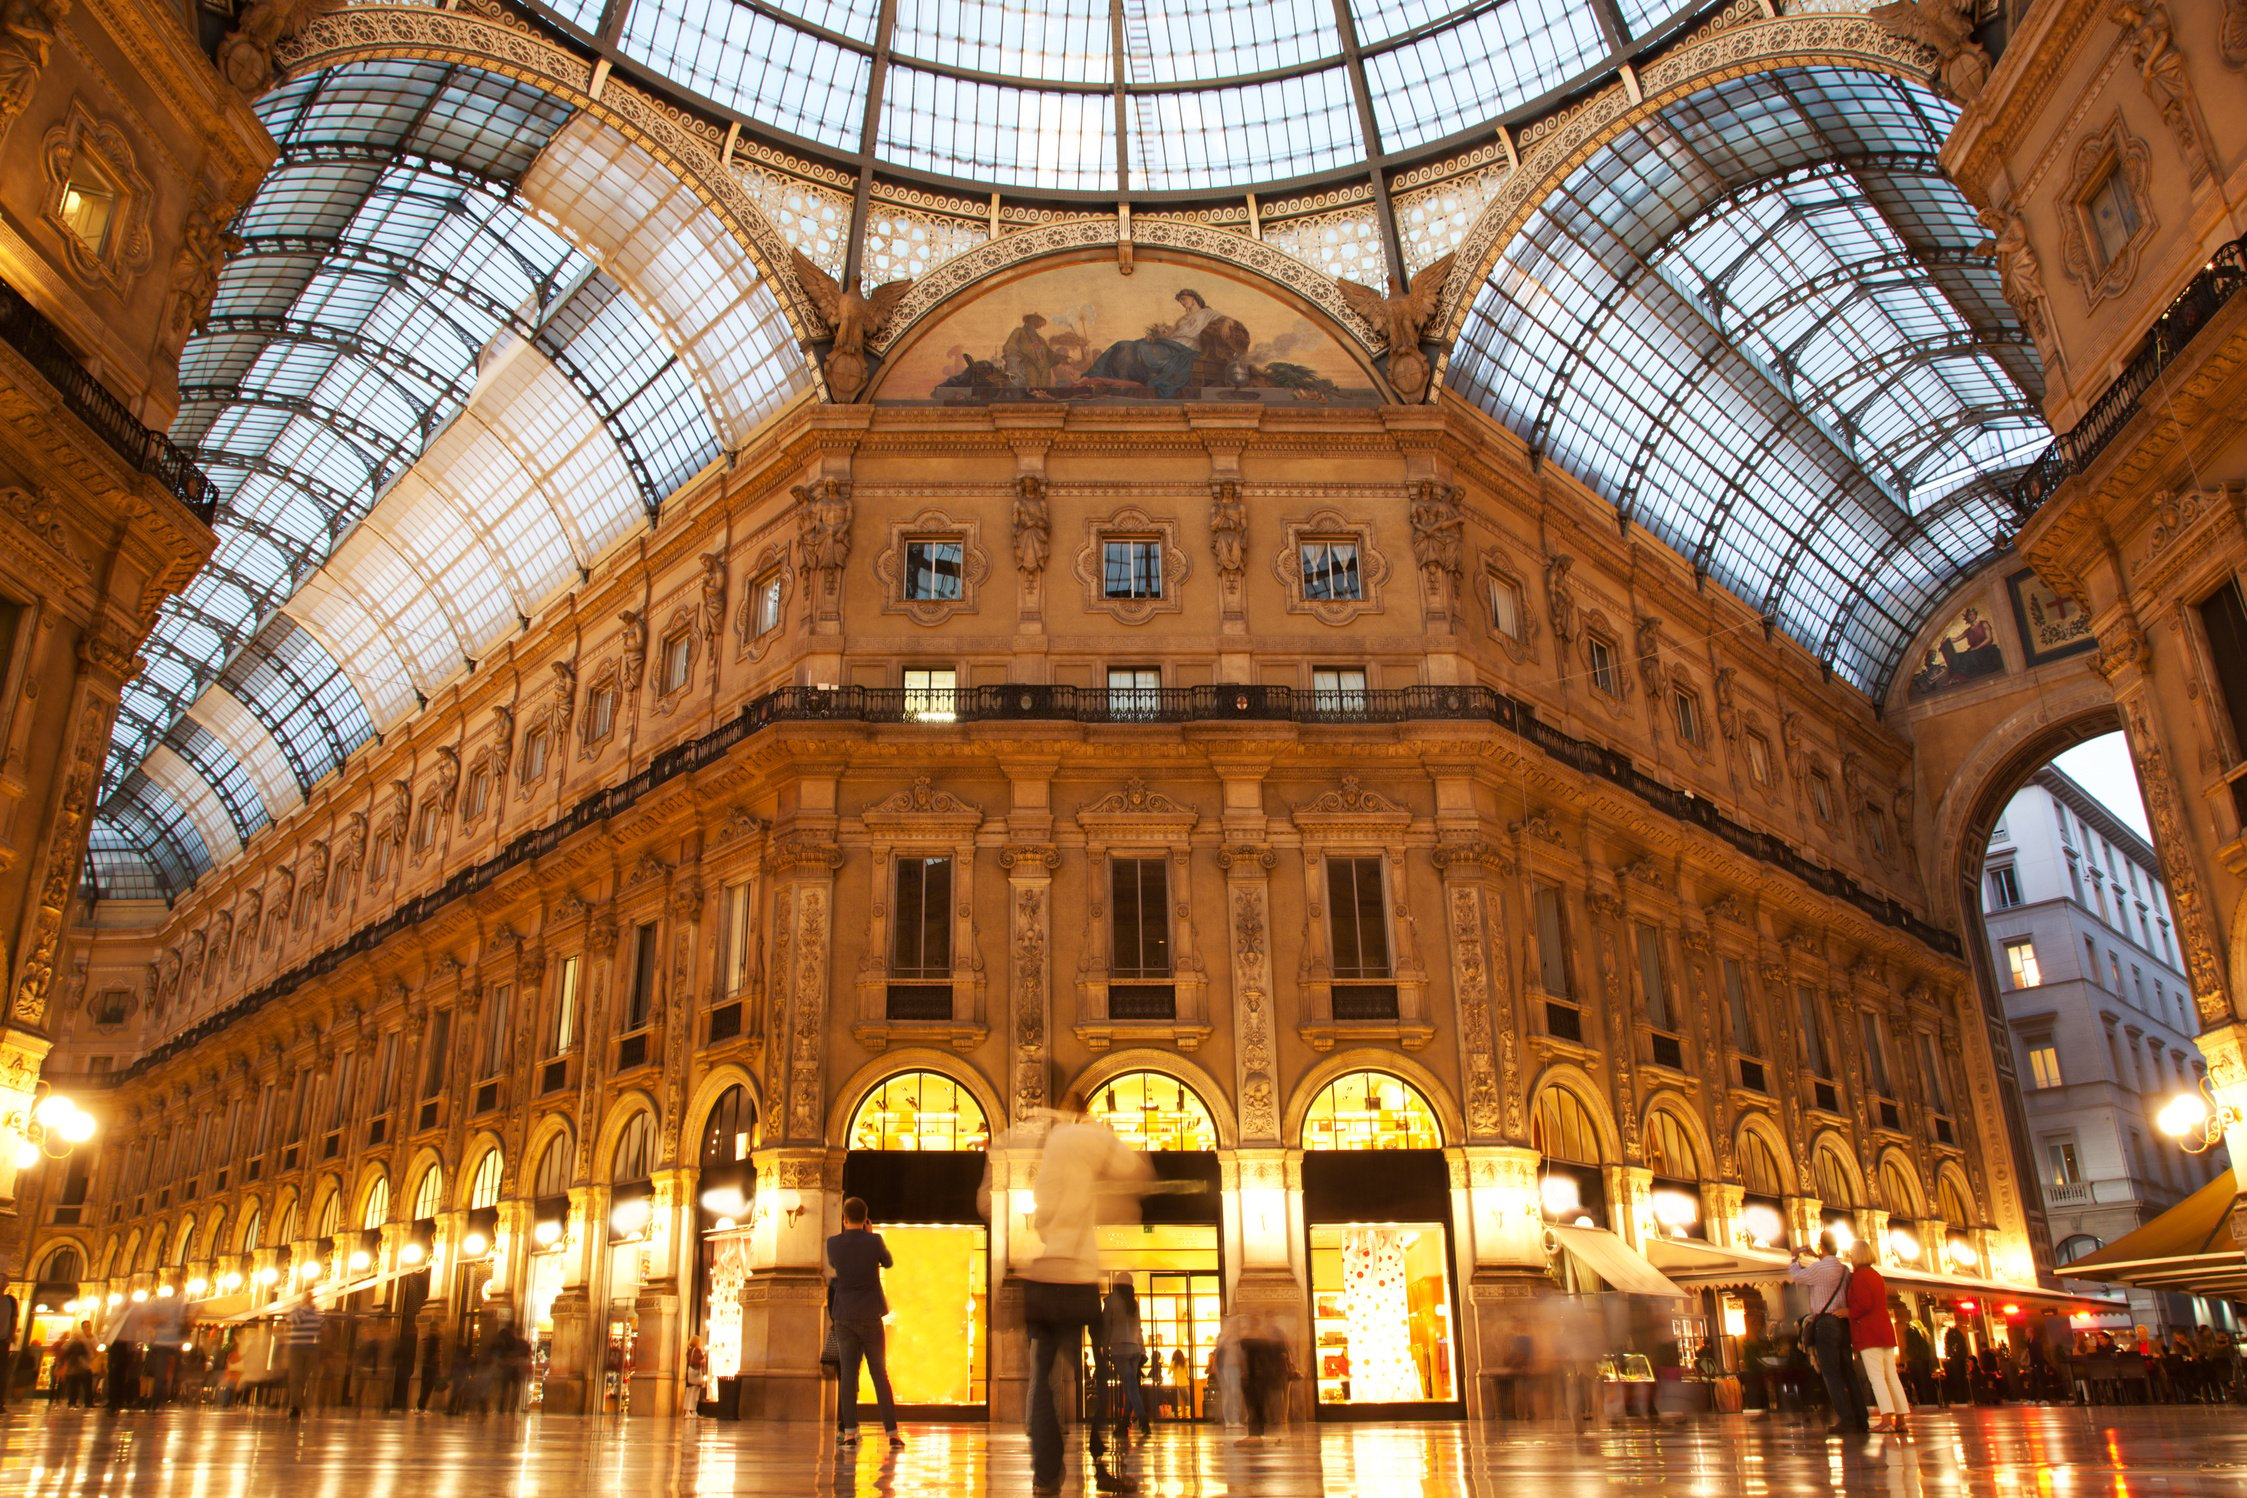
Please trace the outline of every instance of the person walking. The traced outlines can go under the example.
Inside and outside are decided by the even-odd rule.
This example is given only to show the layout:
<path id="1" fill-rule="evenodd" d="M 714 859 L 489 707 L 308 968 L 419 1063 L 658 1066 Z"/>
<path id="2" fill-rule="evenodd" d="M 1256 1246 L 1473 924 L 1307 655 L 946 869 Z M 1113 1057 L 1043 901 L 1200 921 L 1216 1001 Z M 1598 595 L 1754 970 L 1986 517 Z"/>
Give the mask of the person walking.
<path id="1" fill-rule="evenodd" d="M 695 1335 L 690 1338 L 685 1357 L 685 1377 L 686 1389 L 685 1412 L 690 1415 L 699 1414 L 699 1406 L 703 1399 L 708 1357 L 701 1336 Z"/>
<path id="2" fill-rule="evenodd" d="M 1032 1450 L 1033 1494 L 1044 1496 L 1061 1492 L 1065 1464 L 1063 1432 L 1053 1382 L 1056 1364 L 1077 1368 L 1083 1339 L 1089 1335 L 1097 1345 L 1103 1334 L 1098 1237 L 1102 1193 L 1133 1189 L 1153 1173 L 1145 1158 L 1126 1147 L 1110 1129 L 1088 1118 L 1081 1094 L 1067 1095 L 1045 1139 L 1034 1188 L 1034 1225 L 1044 1252 L 1024 1270 L 1024 1315 L 1030 1343 L 1029 1435 Z M 1097 1490 L 1104 1492 L 1136 1492 L 1136 1482 L 1106 1469 L 1103 1433 L 1097 1421 L 1088 1426 Z"/>
<path id="3" fill-rule="evenodd" d="M 66 1406 L 90 1408 L 94 1402 L 93 1357 L 94 1351 L 90 1323 L 81 1321 L 64 1339 L 56 1360 L 57 1380 Z"/>
<path id="4" fill-rule="evenodd" d="M 283 1317 L 280 1338 L 285 1355 L 288 1416 L 291 1421 L 301 1419 L 305 1408 L 311 1404 L 318 1367 L 321 1335 L 324 1317 L 311 1295 L 307 1293 L 294 1303 Z"/>
<path id="5" fill-rule="evenodd" d="M 1103 1332 L 1119 1395 L 1115 1433 L 1120 1446 L 1127 1442 L 1134 1423 L 1144 1435 L 1152 1434 L 1141 1381 L 1146 1351 L 1135 1286 L 1128 1275 L 1117 1276 L 1104 1307 Z"/>
<path id="6" fill-rule="evenodd" d="M 1846 1286 L 1850 1339 L 1871 1386 L 1878 1411 L 1878 1421 L 1872 1429 L 1898 1435 L 1906 1434 L 1905 1423 L 1912 1405 L 1898 1372 L 1898 1341 L 1884 1277 L 1874 1268 L 1871 1244 L 1860 1240 L 1852 1246 L 1850 1257 L 1853 1269 Z"/>
<path id="7" fill-rule="evenodd" d="M 433 1324 L 424 1330 L 418 1345 L 418 1386 L 415 1409 L 425 1413 L 429 1408 L 433 1397 L 446 1383 L 444 1339 L 438 1327 Z"/>
<path id="8" fill-rule="evenodd" d="M 1247 1433 L 1234 1443 L 1241 1448 L 1265 1445 L 1267 1427 L 1285 1397 L 1289 1379 L 1289 1359 L 1285 1342 L 1269 1311 L 1254 1309 L 1238 1313 L 1237 1335 L 1241 1376 L 1241 1406 Z"/>
<path id="9" fill-rule="evenodd" d="M 855 1449 L 858 1439 L 858 1387 L 861 1362 L 868 1370 L 890 1449 L 903 1449 L 886 1362 L 886 1330 L 882 1319 L 889 1313 L 880 1275 L 895 1263 L 881 1235 L 871 1230 L 869 1209 L 862 1199 L 850 1196 L 842 1205 L 842 1230 L 827 1239 L 827 1256 L 832 1275 L 830 1309 L 840 1356 L 837 1446 L 844 1451 Z"/>
<path id="10" fill-rule="evenodd" d="M 1790 1280 L 1805 1287 L 1811 1308 L 1810 1327 L 1813 1354 L 1830 1398 L 1835 1419 L 1826 1434 L 1868 1434 L 1870 1426 L 1851 1360 L 1848 1309 L 1849 1267 L 1837 1257 L 1834 1235 L 1830 1231 L 1819 1234 L 1816 1257 L 1800 1250 L 1788 1271 Z"/>

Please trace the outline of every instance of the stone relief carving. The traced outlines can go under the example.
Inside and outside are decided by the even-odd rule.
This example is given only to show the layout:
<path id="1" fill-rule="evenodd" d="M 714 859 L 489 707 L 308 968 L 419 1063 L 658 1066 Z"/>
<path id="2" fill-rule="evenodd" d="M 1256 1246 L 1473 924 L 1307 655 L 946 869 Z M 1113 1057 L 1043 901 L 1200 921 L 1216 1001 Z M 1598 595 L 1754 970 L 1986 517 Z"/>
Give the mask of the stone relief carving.
<path id="1" fill-rule="evenodd" d="M 1016 567 L 1026 581 L 1038 578 L 1046 567 L 1050 546 L 1050 513 L 1046 480 L 1041 476 L 1025 474 L 1017 477 L 1012 520 L 1012 537 Z"/>
<path id="2" fill-rule="evenodd" d="M 790 263 L 802 293 L 821 317 L 830 345 L 822 365 L 831 397 L 840 404 L 855 401 L 866 388 L 871 367 L 865 352 L 868 340 L 878 338 L 899 304 L 914 283 L 912 277 L 888 282 L 863 295 L 855 289 L 846 290 L 800 250 L 790 248 Z"/>
<path id="3" fill-rule="evenodd" d="M 1241 1124 L 1243 1140 L 1277 1140 L 1279 1132 L 1272 1058 L 1266 951 L 1268 928 L 1266 909 L 1267 891 L 1260 871 L 1250 865 L 1257 877 L 1237 877 L 1231 881 L 1232 930 L 1236 993 L 1239 997 L 1236 1015 L 1236 1039 L 1241 1077 Z"/>
<path id="4" fill-rule="evenodd" d="M 2040 350 L 2048 347 L 2051 334 L 2048 299 L 2039 259 L 2028 241 L 2025 223 L 2021 215 L 2008 206 L 1981 211 L 1977 220 L 1992 233 L 1992 238 L 1977 246 L 1977 253 L 1993 257 L 1999 269 L 2001 292 L 2018 313 Z"/>
<path id="5" fill-rule="evenodd" d="M 1484 934 L 1482 893 L 1473 883 L 1459 882 L 1450 889 L 1450 942 L 1453 958 L 1453 972 L 1460 1013 L 1460 1032 L 1467 1083 L 1465 1105 L 1469 1134 L 1487 1137 L 1499 1135 L 1504 1118 L 1504 1101 L 1493 1055 L 1494 1033 L 1490 1008 L 1490 973 Z"/>
<path id="6" fill-rule="evenodd" d="M 1866 11 L 1867 18 L 1895 35 L 1915 43 L 1933 54 L 1932 79 L 1939 91 L 1960 104 L 1971 104 L 1985 88 L 1992 67 L 1988 53 L 1973 39 L 1974 11 L 1972 0 L 1897 0 Z"/>
<path id="7" fill-rule="evenodd" d="M 1426 399 L 1433 371 L 1421 345 L 1439 307 L 1457 255 L 1445 254 L 1413 275 L 1408 285 L 1392 284 L 1387 296 L 1370 286 L 1347 279 L 1339 279 L 1339 289 L 1351 308 L 1384 338 L 1387 354 L 1386 375 L 1390 386 L 1402 403 L 1413 404 Z"/>
<path id="8" fill-rule="evenodd" d="M 1415 559 L 1434 597 L 1443 582 L 1456 583 L 1461 564 L 1464 489 L 1429 479 L 1412 485 L 1409 513 Z"/>
<path id="9" fill-rule="evenodd" d="M 837 596 L 841 574 L 851 549 L 854 506 L 851 484 L 840 479 L 825 478 L 791 488 L 797 504 L 796 515 L 799 543 L 805 569 L 819 580 L 814 609 L 822 603 L 831 604 Z"/>
<path id="10" fill-rule="evenodd" d="M 797 889 L 797 964 L 796 1005 L 790 1047 L 789 1129 L 793 1137 L 809 1140 L 822 1137 L 819 1115 L 822 1018 L 827 990 L 826 968 L 828 953 L 827 890 L 818 884 L 804 884 Z"/>
<path id="11" fill-rule="evenodd" d="M 1544 577 L 1548 608 L 1548 615 L 1556 643 L 1564 647 L 1574 644 L 1579 633 L 1577 604 L 1571 575 L 1574 559 L 1564 554 L 1552 554 L 1546 560 Z"/>
<path id="12" fill-rule="evenodd" d="M 1013 954 L 1015 979 L 1014 1092 L 1013 1108 L 1017 1119 L 1025 1119 L 1048 1104 L 1046 1045 L 1047 972 L 1048 947 L 1046 926 L 1049 886 L 1044 877 L 1017 883 L 1014 891 Z"/>
<path id="13" fill-rule="evenodd" d="M 2155 836 L 2154 841 L 2175 911 L 2198 1011 L 2204 1023 L 2213 1026 L 2230 1018 L 2231 1006 L 2209 914 L 2188 849 L 2183 808 L 2167 766 L 2166 753 L 2153 732 L 2142 699 L 2128 703 L 2129 740 Z"/>
<path id="14" fill-rule="evenodd" d="M 42 75 L 60 20 L 69 12 L 70 0 L 8 0 L 0 6 L 0 140 L 29 104 Z"/>
<path id="15" fill-rule="evenodd" d="M 557 747 L 566 740 L 574 720 L 577 680 L 577 667 L 574 661 L 553 661 L 549 667 L 551 674 L 552 713 Z"/>
<path id="16" fill-rule="evenodd" d="M 1247 537 L 1247 516 L 1239 482 L 1231 480 L 1221 480 L 1212 484 L 1212 502 L 1209 520 L 1212 550 L 1221 578 L 1236 587 L 1244 574 Z"/>
<path id="17" fill-rule="evenodd" d="M 2109 19 L 2121 29 L 2138 67 L 2144 90 L 2169 129 L 2194 181 L 2205 179 L 2214 171 L 2213 153 L 2184 60 L 2175 43 L 2173 24 L 2164 0 L 2118 0 L 2109 11 Z"/>
<path id="18" fill-rule="evenodd" d="M 236 205 L 201 200 L 183 223 L 181 241 L 172 258 L 172 287 L 165 311 L 165 348 L 176 352 L 207 317 L 226 259 L 243 248 L 246 241 L 228 230 Z"/>
<path id="19" fill-rule="evenodd" d="M 645 678 L 649 630 L 645 615 L 641 610 L 625 609 L 617 616 L 623 628 L 621 634 L 620 679 L 628 700 L 635 698 Z"/>
<path id="20" fill-rule="evenodd" d="M 726 616 L 727 567 L 723 550 L 701 555 L 698 561 L 702 570 L 696 619 L 696 628 L 707 654 L 709 682 L 714 686 L 717 680 L 719 661 L 718 643 L 723 633 Z"/>
<path id="21" fill-rule="evenodd" d="M 105 703 L 89 697 L 80 707 L 69 769 L 65 776 L 44 855 L 44 869 L 28 941 L 24 945 L 20 975 L 10 1008 L 11 1019 L 37 1027 L 45 1019 L 64 916 L 70 904 L 104 740 L 111 713 Z"/>
<path id="22" fill-rule="evenodd" d="M 895 793 L 869 808 L 866 814 L 929 813 L 948 815 L 980 815 L 980 808 L 934 786 L 931 777 L 922 775 L 916 777 L 911 786 Z"/>
<path id="23" fill-rule="evenodd" d="M 82 574 L 88 570 L 71 545 L 67 529 L 59 519 L 55 507 L 47 499 L 17 487 L 0 488 L 0 510 Z"/>

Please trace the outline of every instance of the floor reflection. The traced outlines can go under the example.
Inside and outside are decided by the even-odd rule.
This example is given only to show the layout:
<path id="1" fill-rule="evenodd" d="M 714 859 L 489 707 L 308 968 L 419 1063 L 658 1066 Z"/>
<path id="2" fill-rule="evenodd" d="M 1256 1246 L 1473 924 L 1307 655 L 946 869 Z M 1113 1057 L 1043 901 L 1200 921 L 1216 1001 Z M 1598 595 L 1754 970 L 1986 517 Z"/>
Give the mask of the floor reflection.
<path id="1" fill-rule="evenodd" d="M 2038 1495 L 2239 1494 L 2247 1490 L 2247 1429 L 2229 1409 L 2159 1407 L 2142 1409 L 2013 1409 L 1920 1417 L 1913 1438 L 1829 1442 L 1811 1425 L 1732 1416 L 1658 1428 L 1465 1425 L 1292 1427 L 1277 1443 L 1243 1450 L 1220 1428 L 1167 1428 L 1129 1453 L 1126 1469 L 1149 1498 L 1324 1498 L 1722 1498 L 1844 1493 L 1892 1498 L 2028 1498 Z M 908 1448 L 894 1454 L 877 1442 L 844 1454 L 813 1428 L 555 1417 L 329 1416 L 293 1424 L 268 1411 L 179 1410 L 128 1415 L 18 1407 L 0 1416 L 0 1497 L 119 1498 L 699 1498 L 711 1495 L 853 1494 L 879 1498 L 950 1498 L 1029 1491 L 1028 1448 L 1018 1428 L 910 1427 Z M 1085 1491 L 1073 1452 L 1071 1492 Z"/>

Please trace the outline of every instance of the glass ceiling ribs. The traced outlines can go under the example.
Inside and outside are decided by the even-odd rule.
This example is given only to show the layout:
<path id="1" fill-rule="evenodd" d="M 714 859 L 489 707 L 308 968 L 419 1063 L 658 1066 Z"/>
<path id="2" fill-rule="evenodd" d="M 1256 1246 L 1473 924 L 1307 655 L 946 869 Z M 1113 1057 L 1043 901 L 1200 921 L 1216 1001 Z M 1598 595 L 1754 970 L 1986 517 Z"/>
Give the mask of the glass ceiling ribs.
<path id="1" fill-rule="evenodd" d="M 435 63 L 396 61 L 346 67 L 284 85 L 258 104 L 281 149 L 275 168 L 234 226 L 246 246 L 227 266 L 208 322 L 182 354 L 181 411 L 172 433 L 215 473 L 221 492 L 215 560 L 163 609 L 145 651 L 150 668 L 126 690 L 105 773 L 105 805 L 163 742 L 176 758 L 163 788 L 203 823 L 198 848 L 219 858 L 435 682 L 453 674 L 722 451 L 695 377 L 621 288 L 521 199 L 521 181 L 572 112 L 552 97 L 492 74 Z M 705 297 L 715 368 L 768 354 L 783 319 L 760 285 L 756 296 Z M 242 732 L 194 734 L 182 715 L 218 678 L 263 726 L 226 711 Z M 691 255 L 734 248 L 704 238 L 663 266 L 687 286 L 740 280 Z M 146 816 L 109 826 L 109 876 L 152 821 Z M 379 662 L 357 647 L 369 628 L 397 630 L 395 659 Z M 742 403 L 776 402 L 786 375 L 760 373 Z M 336 623 L 336 597 L 369 599 L 350 629 Z M 173 894 L 172 874 L 202 866 L 175 856 L 151 877 Z M 288 774 L 245 769 L 243 753 L 288 761 Z M 507 409 L 536 386 L 541 410 Z M 296 623 L 278 611 L 303 593 Z"/>
<path id="2" fill-rule="evenodd" d="M 1567 0 L 897 0 L 887 10 L 875 0 L 622 0 L 606 10 L 588 0 L 544 0 L 546 17 L 615 49 L 615 55 L 795 148 L 857 160 L 870 119 L 874 161 L 895 170 L 985 188 L 1108 196 L 1248 190 L 1348 174 L 1484 133 L 1495 120 L 1586 84 L 1686 15 L 1658 4 L 1593 5 Z M 1370 109 L 1360 112 L 1350 79 L 1361 63 Z"/>
<path id="3" fill-rule="evenodd" d="M 1987 262 L 1972 251 L 1986 236 L 1934 158 L 1955 111 L 1918 86 L 1865 73 L 1813 68 L 1753 76 L 1710 88 L 1624 133 L 1578 169 L 1517 234 L 1476 300 L 1451 361 L 1449 383 L 1686 556 L 1862 690 L 1880 696 L 1910 635 L 1941 591 L 1987 555 L 2000 509 L 1983 477 L 2027 462 L 2049 438 L 2039 416 L 2042 371 Z"/>
<path id="4" fill-rule="evenodd" d="M 96 898 L 171 898 L 213 865 L 205 843 L 181 804 L 142 770 L 135 769 L 104 802 L 91 825 L 84 883 Z"/>

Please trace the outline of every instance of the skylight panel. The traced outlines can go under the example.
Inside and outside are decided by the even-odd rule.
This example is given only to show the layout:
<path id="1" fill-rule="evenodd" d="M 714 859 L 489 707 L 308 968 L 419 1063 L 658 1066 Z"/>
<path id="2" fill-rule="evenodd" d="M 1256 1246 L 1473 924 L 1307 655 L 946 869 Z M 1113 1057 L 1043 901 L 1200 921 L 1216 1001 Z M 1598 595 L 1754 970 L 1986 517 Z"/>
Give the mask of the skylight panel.
<path id="1" fill-rule="evenodd" d="M 212 785 L 198 771 L 164 743 L 153 745 L 142 762 L 142 770 L 178 807 L 211 858 L 221 860 L 231 857 L 241 847 L 241 836 L 230 813 Z"/>
<path id="2" fill-rule="evenodd" d="M 1134 96 L 1133 187 L 1153 191 L 1215 187 L 1242 180 L 1266 181 L 1329 170 L 1361 159 L 1365 150 L 1346 73 L 1338 67 L 1258 84 Z"/>
<path id="3" fill-rule="evenodd" d="M 1365 58 L 1365 68 L 1384 150 L 1410 150 L 1482 124 L 1594 66 L 1608 51 L 1589 5 L 1515 0 L 1509 4 L 1473 14 L 1452 28 Z"/>
<path id="4" fill-rule="evenodd" d="M 1137 85 L 1203 82 L 1306 66 L 1340 57 L 1341 43 L 1332 0 L 1271 0 L 1253 4 L 1232 0 L 1122 0 L 1129 62 L 1126 81 Z"/>
<path id="5" fill-rule="evenodd" d="M 1349 0 L 1360 47 L 1370 47 L 1404 33 L 1436 25 L 1452 17 L 1470 13 L 1477 6 L 1458 0 Z"/>
<path id="6" fill-rule="evenodd" d="M 1626 31 L 1635 39 L 1657 34 L 1666 28 L 1667 24 L 1693 15 L 1695 7 L 1689 5 L 1681 9 L 1675 0 L 1619 0 L 1618 7 Z"/>
<path id="7" fill-rule="evenodd" d="M 186 732 L 208 731 L 241 768 L 268 817 L 276 820 L 295 808 L 303 800 L 285 756 L 269 730 L 249 710 L 223 688 L 213 684 L 194 702 Z"/>
<path id="8" fill-rule="evenodd" d="M 726 0 L 633 0 L 618 46 L 627 55 L 729 110 L 831 149 L 855 152 L 859 144 L 871 58 L 866 52 L 849 49 Z"/>
<path id="9" fill-rule="evenodd" d="M 1027 82 L 1109 83 L 1115 75 L 1108 0 L 897 0 L 893 49 L 897 56 L 940 67 L 1019 78 Z"/>
<path id="10" fill-rule="evenodd" d="M 1037 90 L 968 80 L 898 64 L 887 75 L 877 148 L 890 160 L 908 168 L 1002 186 L 1055 191 L 1113 191 L 1115 182 L 1114 104 L 1109 94 Z"/>

